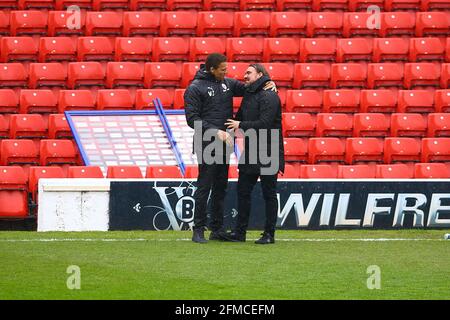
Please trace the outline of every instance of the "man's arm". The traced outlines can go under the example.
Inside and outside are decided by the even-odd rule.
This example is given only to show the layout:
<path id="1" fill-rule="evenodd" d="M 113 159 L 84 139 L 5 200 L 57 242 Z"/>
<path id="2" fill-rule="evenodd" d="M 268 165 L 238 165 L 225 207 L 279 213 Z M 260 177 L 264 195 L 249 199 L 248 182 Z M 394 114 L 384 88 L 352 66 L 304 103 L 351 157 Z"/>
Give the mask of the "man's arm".
<path id="1" fill-rule="evenodd" d="M 185 114 L 187 123 L 190 127 L 194 129 L 194 123 L 197 121 L 201 121 L 203 130 L 212 129 L 219 129 L 207 121 L 202 119 L 200 115 L 202 108 L 201 93 L 198 88 L 193 86 L 189 86 L 186 90 L 184 94 L 184 100 Z"/>
<path id="2" fill-rule="evenodd" d="M 232 78 L 230 78 L 230 89 L 233 93 L 233 96 L 238 97 L 243 97 L 245 92 L 245 84 L 242 82 Z"/>

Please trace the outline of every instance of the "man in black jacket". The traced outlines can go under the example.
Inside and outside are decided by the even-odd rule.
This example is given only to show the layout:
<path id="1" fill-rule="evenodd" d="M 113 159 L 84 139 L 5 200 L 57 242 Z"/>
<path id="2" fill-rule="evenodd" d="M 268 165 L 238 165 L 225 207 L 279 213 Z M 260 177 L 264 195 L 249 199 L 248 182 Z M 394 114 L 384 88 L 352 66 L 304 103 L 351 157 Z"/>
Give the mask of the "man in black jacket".
<path id="1" fill-rule="evenodd" d="M 245 241 L 251 207 L 251 193 L 258 179 L 261 180 L 262 191 L 265 202 L 266 223 L 262 237 L 255 243 L 264 244 L 274 243 L 274 237 L 278 208 L 278 203 L 276 191 L 278 172 L 284 172 L 284 148 L 282 134 L 281 102 L 276 92 L 262 90 L 264 83 L 270 80 L 267 72 L 261 64 L 251 64 L 245 73 L 246 91 L 239 110 L 234 120 L 230 119 L 226 122 L 227 129 L 242 129 L 244 136 L 244 150 L 239 161 L 238 198 L 238 212 L 237 221 L 234 231 L 224 236 L 230 241 Z"/>

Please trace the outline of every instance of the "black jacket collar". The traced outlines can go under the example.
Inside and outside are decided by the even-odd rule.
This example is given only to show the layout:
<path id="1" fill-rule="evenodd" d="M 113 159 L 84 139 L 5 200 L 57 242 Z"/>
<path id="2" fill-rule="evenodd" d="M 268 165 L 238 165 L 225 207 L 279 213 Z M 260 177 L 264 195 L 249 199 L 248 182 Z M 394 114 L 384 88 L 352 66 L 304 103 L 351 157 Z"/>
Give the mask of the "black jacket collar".
<path id="1" fill-rule="evenodd" d="M 256 92 L 262 90 L 266 82 L 271 81 L 271 79 L 267 76 L 263 75 L 263 76 L 248 86 L 247 89 L 248 92 Z"/>

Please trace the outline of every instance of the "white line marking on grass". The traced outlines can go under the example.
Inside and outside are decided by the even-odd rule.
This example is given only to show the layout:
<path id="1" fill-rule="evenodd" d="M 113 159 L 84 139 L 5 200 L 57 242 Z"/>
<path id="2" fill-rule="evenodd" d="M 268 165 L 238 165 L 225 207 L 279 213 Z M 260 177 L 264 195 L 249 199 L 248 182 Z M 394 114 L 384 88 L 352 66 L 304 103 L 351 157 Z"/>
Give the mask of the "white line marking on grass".
<path id="1" fill-rule="evenodd" d="M 145 242 L 156 241 L 160 242 L 183 241 L 191 241 L 191 238 L 165 239 L 145 239 L 141 238 L 131 239 L 103 239 L 67 238 L 49 238 L 47 239 L 0 239 L 0 242 Z M 275 241 L 290 242 L 333 242 L 342 241 L 377 242 L 400 241 L 446 241 L 442 239 L 434 239 L 412 238 L 308 238 L 298 239 L 280 238 Z M 247 241 L 253 241 L 258 239 L 256 238 L 254 239 L 247 239 Z"/>

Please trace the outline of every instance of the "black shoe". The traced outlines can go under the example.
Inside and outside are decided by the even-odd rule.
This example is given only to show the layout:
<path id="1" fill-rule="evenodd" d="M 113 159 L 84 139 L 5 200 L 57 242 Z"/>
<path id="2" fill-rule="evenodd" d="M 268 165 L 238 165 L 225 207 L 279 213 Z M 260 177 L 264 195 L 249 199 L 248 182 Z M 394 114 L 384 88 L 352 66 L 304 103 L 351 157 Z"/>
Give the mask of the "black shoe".
<path id="1" fill-rule="evenodd" d="M 263 233 L 261 238 L 255 241 L 256 244 L 271 244 L 275 243 L 274 236 L 271 235 L 267 233 Z"/>
<path id="2" fill-rule="evenodd" d="M 224 234 L 224 237 L 226 241 L 237 242 L 245 242 L 246 240 L 246 235 L 244 234 L 233 232 L 229 232 Z"/>
<path id="3" fill-rule="evenodd" d="M 225 234 L 227 234 L 223 231 L 219 230 L 220 231 L 212 231 L 209 236 L 209 240 L 215 240 L 222 241 L 226 241 Z"/>
<path id="4" fill-rule="evenodd" d="M 209 242 L 205 239 L 204 234 L 204 230 L 202 229 L 195 229 L 194 228 L 193 233 L 192 241 L 198 243 L 206 243 Z"/>

